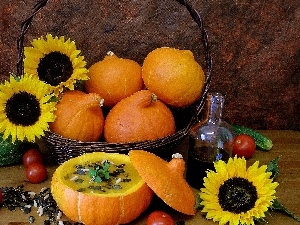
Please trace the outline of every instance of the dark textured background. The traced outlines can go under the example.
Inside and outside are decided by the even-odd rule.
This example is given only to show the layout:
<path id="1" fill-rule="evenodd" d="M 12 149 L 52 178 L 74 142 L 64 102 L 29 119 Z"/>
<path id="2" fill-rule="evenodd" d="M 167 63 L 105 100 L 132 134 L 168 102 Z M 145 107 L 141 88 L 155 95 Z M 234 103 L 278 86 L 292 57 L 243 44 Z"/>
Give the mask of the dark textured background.
<path id="1" fill-rule="evenodd" d="M 218 91 L 226 95 L 226 102 L 224 116 L 228 122 L 245 125 L 257 129 L 287 129 L 300 130 L 300 0 L 270 0 L 266 1 L 238 0 L 191 0 L 192 5 L 201 13 L 208 33 L 213 59 L 213 69 L 211 91 Z M 58 36 L 63 35 L 76 41 L 77 47 L 81 50 L 89 65 L 101 59 L 108 50 L 114 51 L 118 56 L 131 58 L 141 63 L 148 52 L 157 47 L 166 46 L 191 49 L 204 67 L 203 53 L 199 30 L 185 8 L 174 0 L 95 0 L 91 1 L 73 0 L 49 0 L 48 4 L 35 18 L 26 36 L 25 45 L 29 45 L 32 39 L 44 35 L 48 32 Z M 36 0 L 1 0 L 0 5 L 1 12 L 0 37 L 0 77 L 2 81 L 7 78 L 9 72 L 16 72 L 17 52 L 16 42 L 20 31 L 20 25 L 31 13 Z"/>

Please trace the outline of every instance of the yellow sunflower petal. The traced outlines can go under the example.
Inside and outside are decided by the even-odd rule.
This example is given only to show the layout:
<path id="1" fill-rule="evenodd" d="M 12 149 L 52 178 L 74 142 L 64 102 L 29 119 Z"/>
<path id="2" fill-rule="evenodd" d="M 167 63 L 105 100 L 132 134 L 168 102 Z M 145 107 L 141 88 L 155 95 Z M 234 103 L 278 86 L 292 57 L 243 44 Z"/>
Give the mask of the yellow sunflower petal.
<path id="1" fill-rule="evenodd" d="M 229 171 L 227 170 L 226 163 L 222 160 L 220 160 L 214 163 L 215 170 L 218 175 L 218 176 L 222 177 L 223 180 L 227 180 L 229 176 L 228 173 Z"/>
<path id="2" fill-rule="evenodd" d="M 31 42 L 32 47 L 24 47 L 24 69 L 25 73 L 29 73 L 35 75 L 33 76 L 39 77 L 38 70 L 39 64 L 41 60 L 47 55 L 54 52 L 59 52 L 67 56 L 72 64 L 73 69 L 72 76 L 66 75 L 70 77 L 65 81 L 62 81 L 58 84 L 51 84 L 54 79 L 49 80 L 45 81 L 54 93 L 57 95 L 66 89 L 74 90 L 74 84 L 79 80 L 85 80 L 89 79 L 88 74 L 87 76 L 88 71 L 86 68 L 86 62 L 81 54 L 81 51 L 76 48 L 75 42 L 69 39 L 65 41 L 65 36 L 57 37 L 58 36 L 53 37 L 51 34 L 47 34 L 45 39 L 42 37 L 35 39 Z M 51 67 L 51 65 L 48 66 Z"/>
<path id="3" fill-rule="evenodd" d="M 3 132 L 3 138 L 4 140 L 11 136 L 12 142 L 15 142 L 17 139 L 23 141 L 23 140 L 34 141 L 36 137 L 40 137 L 45 134 L 43 132 L 49 129 L 49 122 L 53 122 L 55 119 L 54 111 L 56 102 L 49 102 L 50 98 L 52 98 L 54 94 L 50 94 L 50 90 L 45 83 L 33 76 L 26 74 L 17 80 L 12 76 L 10 76 L 9 82 L 7 81 L 0 85 L 0 132 Z M 17 107 L 24 107 L 18 104 L 9 104 L 8 101 L 14 101 L 13 96 L 23 96 L 23 93 L 25 93 L 29 96 L 35 96 L 28 101 L 36 101 L 33 103 L 39 105 L 39 115 L 32 115 L 30 110 Z M 17 113 L 20 109 L 24 114 L 20 114 L 17 119 L 15 114 L 7 114 L 7 107 L 13 107 L 8 109 L 12 113 L 15 109 Z M 27 118 L 33 118 L 37 120 L 35 121 L 33 120 L 31 124 L 27 124 Z M 15 123 L 16 119 L 21 122 L 24 115 L 24 123 Z"/>
<path id="4" fill-rule="evenodd" d="M 201 204 L 203 208 L 202 212 L 206 213 L 206 218 L 222 224 L 237 225 L 241 224 L 250 225 L 254 225 L 254 219 L 257 218 L 257 219 L 265 217 L 265 213 L 272 204 L 275 198 L 275 188 L 279 185 L 270 178 L 270 173 L 266 171 L 266 166 L 259 167 L 259 162 L 257 161 L 247 169 L 246 164 L 246 159 L 234 157 L 228 160 L 228 162 L 218 161 L 215 165 L 215 172 L 213 171 L 208 172 L 206 178 L 204 178 L 204 188 L 201 188 L 199 195 L 202 200 Z M 231 193 L 232 189 L 237 188 L 237 190 L 247 191 L 248 185 L 253 186 L 246 195 L 253 193 L 252 188 L 256 190 L 257 195 L 253 195 L 255 202 L 251 199 L 252 204 L 245 207 L 250 209 L 237 213 L 241 210 L 236 210 L 230 212 L 231 209 L 237 209 L 235 206 L 241 204 L 240 203 L 235 204 L 224 207 L 220 204 L 232 204 L 230 203 L 239 200 L 235 198 L 227 202 L 227 200 L 223 201 L 221 196 L 226 193 L 220 191 L 229 188 L 227 193 Z M 233 182 L 238 181 L 239 184 L 245 182 L 246 185 L 235 187 Z M 223 185 L 226 183 L 230 184 L 230 186 Z M 230 198 L 231 195 L 226 196 Z M 230 183 L 226 182 L 230 180 Z M 242 204 L 248 204 L 244 202 Z M 222 209 L 226 207 L 226 210 Z"/>
<path id="5" fill-rule="evenodd" d="M 201 191 L 205 193 L 205 192 L 209 192 L 209 193 L 217 195 L 219 191 L 219 186 L 220 188 L 221 182 L 220 184 L 216 184 L 216 182 L 211 182 L 211 181 L 207 179 L 206 181 L 205 179 L 205 189 L 201 189 Z"/>

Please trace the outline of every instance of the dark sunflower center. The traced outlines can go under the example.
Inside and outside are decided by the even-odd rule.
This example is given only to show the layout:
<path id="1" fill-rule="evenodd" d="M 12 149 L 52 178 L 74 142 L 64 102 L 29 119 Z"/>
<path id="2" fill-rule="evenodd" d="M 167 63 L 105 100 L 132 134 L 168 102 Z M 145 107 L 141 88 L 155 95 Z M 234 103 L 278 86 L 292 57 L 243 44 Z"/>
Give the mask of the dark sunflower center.
<path id="1" fill-rule="evenodd" d="M 73 67 L 69 57 L 66 55 L 62 53 L 58 52 L 52 52 L 42 57 L 38 65 L 37 72 L 40 79 L 41 80 L 53 86 L 56 86 L 63 82 L 67 81 L 71 76 L 73 72 Z"/>
<path id="2" fill-rule="evenodd" d="M 238 214 L 242 212 L 246 212 L 253 208 L 255 205 L 256 200 L 258 199 L 256 187 L 253 184 L 253 183 L 244 178 L 236 177 L 226 180 L 220 187 L 218 197 L 220 206 L 221 206 L 224 211 L 230 211 L 230 212 Z"/>
<path id="3" fill-rule="evenodd" d="M 33 125 L 38 121 L 41 114 L 41 111 L 38 99 L 33 95 L 27 92 L 22 91 L 24 92 L 19 92 L 14 94 L 6 103 L 5 110 L 7 117 L 14 125 L 28 126 Z"/>

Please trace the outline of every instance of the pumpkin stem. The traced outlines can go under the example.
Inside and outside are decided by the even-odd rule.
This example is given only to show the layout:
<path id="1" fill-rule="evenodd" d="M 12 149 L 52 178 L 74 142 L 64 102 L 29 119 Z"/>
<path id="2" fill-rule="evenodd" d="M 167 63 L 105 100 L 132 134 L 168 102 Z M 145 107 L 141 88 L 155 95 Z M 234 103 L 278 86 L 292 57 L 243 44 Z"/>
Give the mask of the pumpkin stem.
<path id="1" fill-rule="evenodd" d="M 182 155 L 178 153 L 174 154 L 173 153 L 171 161 L 168 164 L 168 166 L 171 172 L 173 173 L 177 173 L 177 175 L 182 177 L 184 175 L 185 167 L 185 161 L 183 159 Z"/>
<path id="2" fill-rule="evenodd" d="M 153 92 L 151 95 L 151 102 L 156 102 L 158 98 L 157 97 Z"/>
<path id="3" fill-rule="evenodd" d="M 106 55 L 108 56 L 112 56 L 115 55 L 114 52 L 110 51 L 108 51 Z"/>
<path id="4" fill-rule="evenodd" d="M 102 107 L 104 102 L 104 99 L 99 96 L 99 95 L 95 93 L 91 93 L 87 95 L 86 96 L 86 97 L 81 100 L 83 107 L 82 109 L 85 109 L 96 106 Z"/>

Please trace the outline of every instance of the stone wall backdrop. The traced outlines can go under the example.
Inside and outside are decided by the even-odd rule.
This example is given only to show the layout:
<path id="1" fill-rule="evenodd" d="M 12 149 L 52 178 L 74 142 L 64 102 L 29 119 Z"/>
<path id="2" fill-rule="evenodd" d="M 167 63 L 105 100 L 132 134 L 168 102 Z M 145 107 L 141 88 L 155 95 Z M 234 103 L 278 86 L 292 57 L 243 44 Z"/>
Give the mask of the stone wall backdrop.
<path id="1" fill-rule="evenodd" d="M 199 11 L 203 18 L 205 27 L 208 33 L 213 61 L 213 67 L 211 91 L 218 91 L 226 95 L 226 102 L 224 114 L 225 118 L 228 122 L 244 125 L 257 129 L 285 129 L 300 130 L 300 0 L 273 0 L 263 1 L 241 0 L 190 0 L 191 4 Z M 76 41 L 77 47 L 81 50 L 89 65 L 103 58 L 107 51 L 111 50 L 121 57 L 127 57 L 142 63 L 146 54 L 156 47 L 165 46 L 180 48 L 191 49 L 200 63 L 205 67 L 203 60 L 203 50 L 199 30 L 186 9 L 175 0 L 95 0 L 91 1 L 73 0 L 49 0 L 47 5 L 36 15 L 25 39 L 25 45 L 29 47 L 31 39 L 43 36 L 48 32 L 54 35 L 66 37 Z M 8 78 L 9 72 L 16 72 L 17 54 L 17 49 L 16 45 L 20 30 L 21 23 L 32 13 L 36 0 L 0 0 L 1 15 L 0 26 L 0 74 L 1 82 Z"/>

